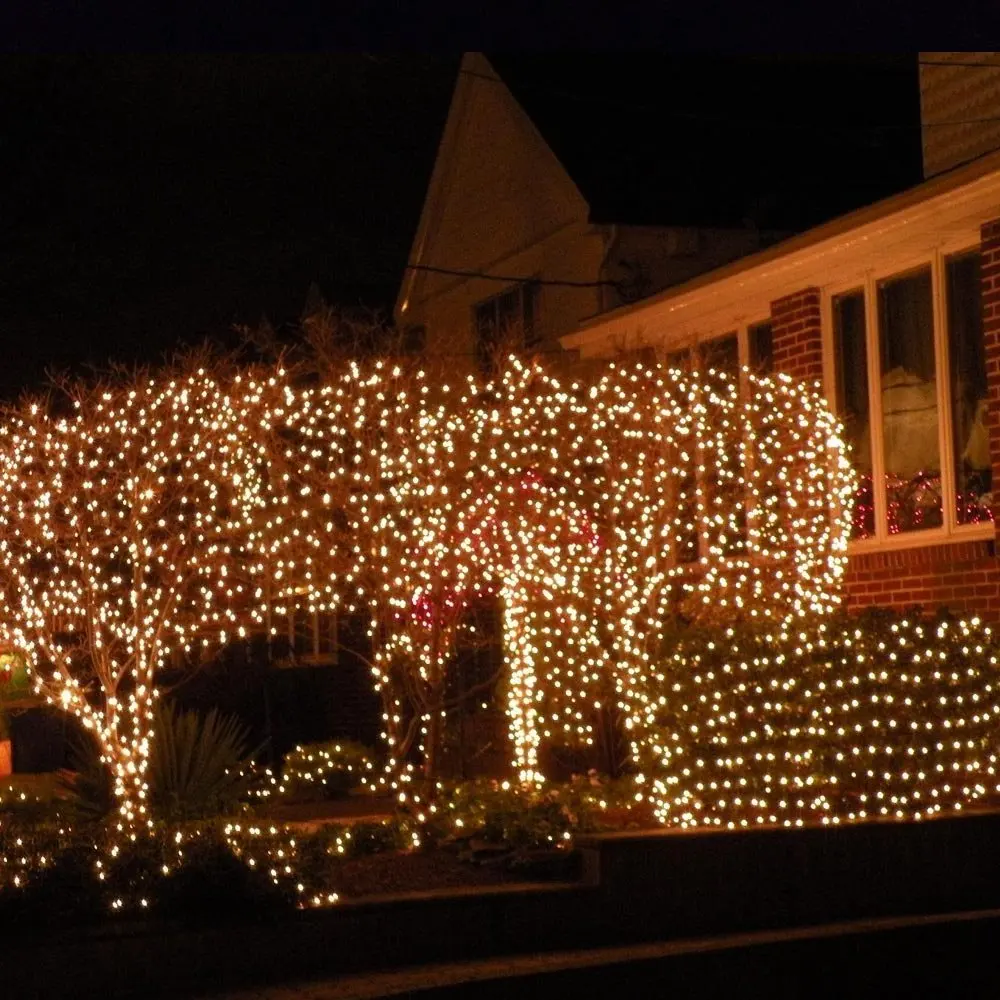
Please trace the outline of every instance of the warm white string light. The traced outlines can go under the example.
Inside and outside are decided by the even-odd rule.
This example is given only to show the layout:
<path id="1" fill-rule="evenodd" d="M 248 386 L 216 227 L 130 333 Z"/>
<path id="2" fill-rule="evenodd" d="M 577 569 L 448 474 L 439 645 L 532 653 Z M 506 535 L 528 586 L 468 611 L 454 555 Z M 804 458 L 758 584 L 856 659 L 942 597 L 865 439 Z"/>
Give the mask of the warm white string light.
<path id="1" fill-rule="evenodd" d="M 444 695 L 465 610 L 485 590 L 502 601 L 513 762 L 521 782 L 540 782 L 539 748 L 544 741 L 592 741 L 592 715 L 603 699 L 616 696 L 639 760 L 647 686 L 664 628 L 681 616 L 784 620 L 837 607 L 844 563 L 846 516 L 853 480 L 835 420 L 819 395 L 786 379 L 685 372 L 647 365 L 610 365 L 592 384 L 564 384 L 539 368 L 511 359 L 499 376 L 484 384 L 470 377 L 460 390 L 429 384 L 423 374 L 382 363 L 349 366 L 322 388 L 294 389 L 282 374 L 217 380 L 203 372 L 80 393 L 71 417 L 54 417 L 37 407 L 12 413 L 0 436 L 0 552 L 7 566 L 0 636 L 25 654 L 40 690 L 95 732 L 114 774 L 125 824 L 142 821 L 155 673 L 171 650 L 235 635 L 290 609 L 367 608 L 372 615 L 376 682 L 383 696 L 391 778 L 407 777 L 415 753 L 432 777 L 441 735 Z"/>

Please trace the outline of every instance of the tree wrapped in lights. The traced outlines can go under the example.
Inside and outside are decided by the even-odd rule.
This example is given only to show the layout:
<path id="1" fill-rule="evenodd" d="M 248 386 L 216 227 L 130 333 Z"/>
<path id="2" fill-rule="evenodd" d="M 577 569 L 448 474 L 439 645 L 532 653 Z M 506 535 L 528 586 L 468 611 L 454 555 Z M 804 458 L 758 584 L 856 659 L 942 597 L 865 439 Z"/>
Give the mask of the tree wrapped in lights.
<path id="1" fill-rule="evenodd" d="M 485 593 L 497 595 L 503 604 L 504 641 L 507 664 L 506 699 L 511 720 L 515 766 L 524 781 L 536 779 L 539 735 L 547 723 L 575 733 L 581 728 L 576 675 L 587 658 L 589 592 L 586 579 L 596 539 L 531 461 L 511 460 L 510 447 L 527 430 L 517 419 L 524 410 L 526 383 L 538 374 L 531 368 L 518 367 L 485 386 L 470 378 L 461 398 L 442 388 L 434 399 L 425 389 L 405 462 L 396 461 L 372 544 L 382 571 L 380 629 L 382 642 L 376 652 L 377 681 L 387 700 L 388 739 L 395 760 L 402 762 L 415 743 L 422 748 L 425 777 L 434 776 L 449 699 L 449 676 L 455 665 L 456 640 L 468 610 Z"/>
<path id="2" fill-rule="evenodd" d="M 844 552 L 844 512 L 852 482 L 835 421 L 818 396 L 784 378 L 735 380 L 714 372 L 690 374 L 651 365 L 610 365 L 592 384 L 564 384 L 538 367 L 512 359 L 489 380 L 469 378 L 458 392 L 431 381 L 413 364 L 330 362 L 320 385 L 297 385 L 280 371 L 224 379 L 201 368 L 113 385 L 68 387 L 74 410 L 62 417 L 39 405 L 10 411 L 0 437 L 0 543 L 4 560 L 0 637 L 26 655 L 42 692 L 93 728 L 112 767 L 126 819 L 142 816 L 154 673 L 172 649 L 220 638 L 292 609 L 367 608 L 375 646 L 375 681 L 383 696 L 391 767 L 402 773 L 418 749 L 427 778 L 436 770 L 461 618 L 483 592 L 501 598 L 507 667 L 506 700 L 515 769 L 525 783 L 540 780 L 538 753 L 543 740 L 592 742 L 594 712 L 616 698 L 641 759 L 640 735 L 651 697 L 645 685 L 664 629 L 675 620 L 723 615 L 780 621 L 836 606 Z"/>
<path id="3" fill-rule="evenodd" d="M 508 660 L 508 712 L 517 771 L 524 781 L 536 780 L 539 742 L 555 735 L 591 741 L 593 713 L 617 683 L 619 706 L 633 727 L 643 718 L 642 684 L 664 629 L 677 620 L 719 615 L 779 620 L 837 606 L 845 551 L 845 510 L 853 480 L 834 419 L 820 397 L 785 378 L 734 380 L 715 372 L 692 374 L 643 365 L 611 366 L 593 385 L 563 384 L 537 367 L 513 360 L 488 383 L 470 379 L 461 397 L 442 388 L 432 402 L 427 385 L 420 392 L 406 449 L 383 451 L 370 564 L 380 567 L 381 646 L 376 655 L 378 684 L 384 692 L 396 689 L 387 712 L 393 752 L 409 749 L 414 733 L 433 767 L 444 688 L 463 608 L 486 587 L 504 602 L 504 642 Z"/>
<path id="4" fill-rule="evenodd" d="M 266 507 L 268 458 L 258 426 L 273 406 L 265 397 L 276 385 L 238 376 L 224 381 L 194 361 L 164 374 L 114 378 L 104 383 L 66 382 L 55 396 L 5 411 L 0 426 L 0 639 L 25 656 L 37 689 L 51 703 L 73 713 L 98 740 L 104 762 L 111 768 L 123 821 L 132 825 L 146 818 L 146 773 L 151 737 L 156 672 L 172 652 L 242 634 L 254 614 L 258 562 L 251 543 L 253 521 Z"/>

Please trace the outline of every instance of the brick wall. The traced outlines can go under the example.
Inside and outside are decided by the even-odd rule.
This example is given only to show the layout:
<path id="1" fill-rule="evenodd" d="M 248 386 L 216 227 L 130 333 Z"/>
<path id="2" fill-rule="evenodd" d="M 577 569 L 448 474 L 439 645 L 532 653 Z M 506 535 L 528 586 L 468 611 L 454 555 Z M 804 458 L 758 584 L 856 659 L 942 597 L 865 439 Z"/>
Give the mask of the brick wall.
<path id="1" fill-rule="evenodd" d="M 771 316 L 773 335 L 773 360 L 775 371 L 786 373 L 797 379 L 812 380 L 822 379 L 822 346 L 820 292 L 817 287 L 804 289 L 771 303 Z"/>
<path id="2" fill-rule="evenodd" d="M 866 553 L 850 557 L 846 578 L 847 606 L 851 611 L 873 606 L 903 608 L 918 604 L 928 608 L 947 607 L 956 612 L 976 613 L 992 619 L 1000 619 L 1000 565 L 994 555 L 994 544 L 990 541 L 968 541 L 892 551 Z"/>

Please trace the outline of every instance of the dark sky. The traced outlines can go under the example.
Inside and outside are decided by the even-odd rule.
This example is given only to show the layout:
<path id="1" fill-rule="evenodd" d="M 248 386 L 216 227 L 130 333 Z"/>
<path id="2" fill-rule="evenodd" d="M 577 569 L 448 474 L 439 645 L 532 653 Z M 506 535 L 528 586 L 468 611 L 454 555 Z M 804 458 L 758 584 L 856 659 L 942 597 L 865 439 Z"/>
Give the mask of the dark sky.
<path id="1" fill-rule="evenodd" d="M 458 66 L 458 56 L 300 55 L 286 56 L 0 56 L 0 297 L 0 395 L 37 381 L 45 368 L 155 358 L 175 343 L 223 333 L 236 322 L 294 319 L 313 280 L 336 303 L 390 307 L 405 263 Z M 651 217 L 617 221 L 698 221 L 665 217 L 684 205 L 695 214 L 753 215 L 760 223 L 804 226 L 919 180 L 919 140 L 915 58 L 737 61 L 671 65 L 670 56 L 632 56 L 497 56 L 494 61 L 587 192 L 628 191 L 630 201 L 608 209 Z M 656 160 L 650 141 L 668 132 L 674 145 Z"/>

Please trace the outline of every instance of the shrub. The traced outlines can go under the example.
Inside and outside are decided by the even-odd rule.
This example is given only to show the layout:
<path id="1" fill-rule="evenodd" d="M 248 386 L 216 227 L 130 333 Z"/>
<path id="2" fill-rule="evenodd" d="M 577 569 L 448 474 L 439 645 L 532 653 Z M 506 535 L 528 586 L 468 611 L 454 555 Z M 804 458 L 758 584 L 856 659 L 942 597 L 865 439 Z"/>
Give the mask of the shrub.
<path id="1" fill-rule="evenodd" d="M 648 793 L 662 822 L 684 826 L 800 825 L 880 818 L 923 818 L 997 800 L 999 759 L 994 747 L 998 710 L 1000 644 L 991 630 L 974 619 L 965 623 L 942 615 L 930 621 L 914 613 L 874 612 L 855 617 L 836 615 L 784 627 L 773 625 L 687 632 L 645 680 L 633 730 L 635 752 L 646 773 Z"/>
<path id="2" fill-rule="evenodd" d="M 150 808 L 155 818 L 176 820 L 195 819 L 234 812 L 248 792 L 251 780 L 247 749 L 248 731 L 235 717 L 224 715 L 213 709 L 204 716 L 194 711 L 183 711 L 169 704 L 158 704 L 154 717 L 154 732 L 147 776 Z M 108 815 L 115 806 L 113 780 L 109 769 L 101 762 L 96 740 L 83 733 L 73 749 L 74 771 L 63 776 L 62 783 L 78 813 L 85 819 L 96 820 Z"/>
<path id="3" fill-rule="evenodd" d="M 374 767 L 369 749 L 362 745 L 348 740 L 299 745 L 285 756 L 277 794 L 286 801 L 305 801 L 343 796 L 360 786 L 364 778 Z"/>
<path id="4" fill-rule="evenodd" d="M 233 716 L 224 715 L 213 709 L 203 716 L 193 711 L 181 711 L 169 704 L 158 704 L 155 720 L 155 733 L 149 767 L 150 803 L 155 816 L 174 819 L 194 819 L 234 812 L 249 790 L 248 730 Z"/>
<path id="5" fill-rule="evenodd" d="M 19 867 L 0 893 L 0 924 L 7 930 L 33 931 L 57 925 L 91 923 L 107 915 L 105 893 L 94 866 L 95 856 L 91 845 L 78 841 L 68 844 L 51 842 L 45 851 L 31 851 L 31 866 Z M 9 863 L 10 855 L 4 850 L 4 862 Z M 24 853 L 26 845 L 22 843 L 18 849 Z"/>
<path id="6" fill-rule="evenodd" d="M 293 902 L 293 895 L 288 885 L 278 886 L 266 873 L 238 858 L 222 836 L 217 831 L 203 834 L 185 845 L 184 860 L 159 879 L 155 889 L 155 912 L 169 917 L 201 920 L 250 915 L 266 915 L 291 909 Z"/>
<path id="7" fill-rule="evenodd" d="M 563 784 L 546 785 L 541 788 L 523 788 L 515 784 L 484 779 L 441 786 L 428 823 L 428 836 L 437 840 L 475 839 L 516 851 L 568 846 L 574 834 L 621 826 L 621 815 L 630 811 L 635 804 L 635 785 L 630 779 L 611 781 L 592 772 Z M 615 822 L 608 821 L 613 810 Z"/>

